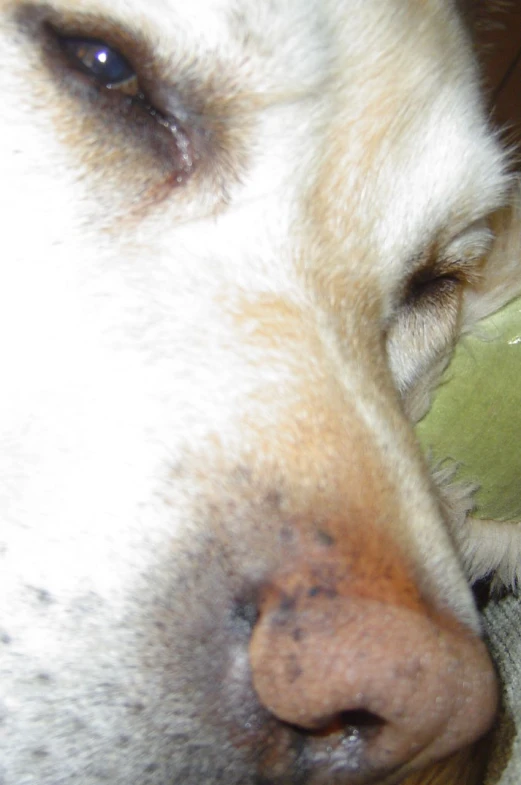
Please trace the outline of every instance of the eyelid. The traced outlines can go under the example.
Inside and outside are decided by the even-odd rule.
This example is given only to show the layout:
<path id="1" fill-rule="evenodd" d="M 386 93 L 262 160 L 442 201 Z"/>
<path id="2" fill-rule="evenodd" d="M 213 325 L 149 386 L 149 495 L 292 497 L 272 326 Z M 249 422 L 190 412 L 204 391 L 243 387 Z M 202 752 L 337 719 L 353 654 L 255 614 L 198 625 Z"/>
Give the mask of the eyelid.
<path id="1" fill-rule="evenodd" d="M 447 245 L 445 254 L 448 259 L 475 260 L 486 255 L 490 250 L 494 240 L 494 233 L 490 228 L 486 220 L 482 219 L 477 221 L 453 238 Z"/>
<path id="2" fill-rule="evenodd" d="M 482 262 L 489 252 L 494 240 L 494 235 L 486 219 L 479 219 L 444 243 L 432 249 L 431 252 L 420 258 L 409 279 L 409 283 L 414 282 L 418 284 L 443 279 L 472 284 L 479 276 Z"/>

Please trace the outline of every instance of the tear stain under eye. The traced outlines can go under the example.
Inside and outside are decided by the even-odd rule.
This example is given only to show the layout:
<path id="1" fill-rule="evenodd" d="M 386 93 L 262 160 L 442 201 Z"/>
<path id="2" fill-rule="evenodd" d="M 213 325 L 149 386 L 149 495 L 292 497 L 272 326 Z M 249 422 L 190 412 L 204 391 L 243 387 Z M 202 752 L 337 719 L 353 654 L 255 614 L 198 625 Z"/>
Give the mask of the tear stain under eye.
<path id="1" fill-rule="evenodd" d="M 157 110 L 146 102 L 145 97 L 142 93 L 138 93 L 135 99 L 139 101 L 153 118 L 163 127 L 169 130 L 175 137 L 181 157 L 182 166 L 186 173 L 190 172 L 194 165 L 197 155 L 192 154 L 191 147 L 187 136 L 173 119 L 167 119 Z M 179 174 L 176 178 L 177 182 L 182 182 L 183 177 Z"/>

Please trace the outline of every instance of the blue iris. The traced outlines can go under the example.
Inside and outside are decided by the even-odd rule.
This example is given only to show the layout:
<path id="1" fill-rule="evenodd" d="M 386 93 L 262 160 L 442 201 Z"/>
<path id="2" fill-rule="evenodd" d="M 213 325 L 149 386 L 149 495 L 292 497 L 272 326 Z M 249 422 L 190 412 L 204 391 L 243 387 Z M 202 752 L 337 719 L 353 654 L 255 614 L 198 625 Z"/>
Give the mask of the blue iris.
<path id="1" fill-rule="evenodd" d="M 61 40 L 62 47 L 70 58 L 85 72 L 96 78 L 101 83 L 106 86 L 116 86 L 134 77 L 135 72 L 124 56 L 118 51 L 102 41 L 94 39 L 74 37 L 66 37 Z"/>

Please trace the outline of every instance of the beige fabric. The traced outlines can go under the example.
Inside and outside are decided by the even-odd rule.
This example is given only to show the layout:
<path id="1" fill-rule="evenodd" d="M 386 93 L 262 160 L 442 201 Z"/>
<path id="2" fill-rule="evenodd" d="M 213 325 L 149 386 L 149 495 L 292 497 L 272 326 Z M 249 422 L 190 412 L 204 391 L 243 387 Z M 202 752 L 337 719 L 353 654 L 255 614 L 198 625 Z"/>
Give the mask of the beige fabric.
<path id="1" fill-rule="evenodd" d="M 490 648 L 497 665 L 503 685 L 503 711 L 493 739 L 493 750 L 485 780 L 485 785 L 521 785 L 521 598 L 509 596 L 489 605 L 484 614 L 486 629 L 490 639 Z"/>

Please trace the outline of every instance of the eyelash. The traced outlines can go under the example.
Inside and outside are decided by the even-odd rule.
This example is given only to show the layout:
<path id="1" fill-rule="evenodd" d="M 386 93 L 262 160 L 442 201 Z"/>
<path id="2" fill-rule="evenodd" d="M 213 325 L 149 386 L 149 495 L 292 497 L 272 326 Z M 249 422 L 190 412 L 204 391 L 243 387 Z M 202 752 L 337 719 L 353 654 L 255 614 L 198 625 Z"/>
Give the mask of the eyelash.
<path id="1" fill-rule="evenodd" d="M 421 270 L 414 275 L 408 284 L 405 296 L 405 302 L 409 305 L 413 305 L 422 301 L 425 302 L 448 295 L 454 292 L 461 283 L 456 270 L 439 273 L 431 270 Z"/>

